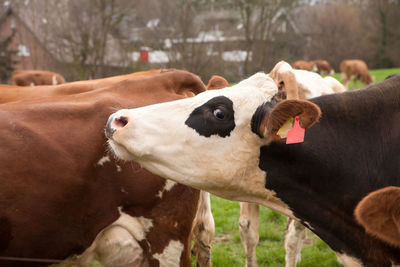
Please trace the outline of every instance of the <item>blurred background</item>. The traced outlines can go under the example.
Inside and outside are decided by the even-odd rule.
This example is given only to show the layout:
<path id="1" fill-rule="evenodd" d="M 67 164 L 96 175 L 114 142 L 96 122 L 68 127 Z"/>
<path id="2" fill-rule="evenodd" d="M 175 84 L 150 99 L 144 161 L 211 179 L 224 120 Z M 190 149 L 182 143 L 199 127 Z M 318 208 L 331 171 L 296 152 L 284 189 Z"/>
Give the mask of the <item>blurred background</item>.
<path id="1" fill-rule="evenodd" d="M 92 79 L 155 68 L 177 68 L 195 72 L 206 82 L 213 74 L 223 75 L 230 82 L 236 82 L 258 71 L 268 72 L 280 60 L 286 61 L 323 59 L 328 61 L 337 72 L 342 59 L 356 58 L 364 59 L 370 69 L 400 67 L 400 0 L 394 0 L 235 0 L 94 0 L 65 0 L 61 1 L 47 0 L 0 0 L 0 78 L 2 83 L 7 83 L 14 69 L 42 69 L 60 72 L 68 81 Z"/>

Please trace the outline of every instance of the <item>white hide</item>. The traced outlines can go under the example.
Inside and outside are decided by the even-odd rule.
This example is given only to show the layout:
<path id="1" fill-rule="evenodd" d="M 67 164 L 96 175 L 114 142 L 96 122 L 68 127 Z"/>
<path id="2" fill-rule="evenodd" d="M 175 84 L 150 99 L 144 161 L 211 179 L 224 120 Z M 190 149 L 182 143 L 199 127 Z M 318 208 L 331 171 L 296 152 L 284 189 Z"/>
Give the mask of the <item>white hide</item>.
<path id="1" fill-rule="evenodd" d="M 181 242 L 173 240 L 171 240 L 168 245 L 163 251 L 161 254 L 154 254 L 153 257 L 159 261 L 159 266 L 162 267 L 166 267 L 179 266 L 180 262 L 181 255 L 184 248 L 184 246 Z"/>
<path id="2" fill-rule="evenodd" d="M 99 233 L 90 247 L 81 255 L 69 259 L 64 263 L 67 264 L 70 262 L 78 262 L 82 265 L 89 265 L 94 260 L 99 261 L 102 265 L 107 267 L 120 266 L 128 267 L 141 266 L 149 266 L 144 256 L 143 250 L 137 242 L 146 239 L 146 233 L 150 230 L 153 225 L 151 219 L 147 219 L 143 217 L 133 217 L 121 211 L 119 207 L 120 217 L 113 223 L 104 229 Z"/>
<path id="3" fill-rule="evenodd" d="M 116 117 L 123 116 L 127 117 L 129 123 L 114 133 L 113 140 L 108 141 L 116 155 L 125 160 L 133 160 L 141 164 L 145 168 L 156 174 L 183 184 L 210 192 L 216 195 L 232 200 L 252 202 L 262 204 L 286 215 L 293 216 L 284 204 L 274 196 L 274 192 L 265 189 L 265 172 L 258 168 L 259 158 L 259 148 L 266 142 L 252 131 L 250 123 L 253 114 L 260 105 L 271 100 L 278 90 L 274 82 L 267 74 L 258 73 L 232 87 L 204 92 L 195 97 L 128 110 L 121 110 L 114 114 Z M 208 137 L 201 136 L 193 129 L 187 126 L 185 122 L 193 110 L 216 96 L 225 96 L 233 102 L 235 129 L 225 139 L 215 134 Z M 230 164 L 220 164 L 221 159 Z"/>

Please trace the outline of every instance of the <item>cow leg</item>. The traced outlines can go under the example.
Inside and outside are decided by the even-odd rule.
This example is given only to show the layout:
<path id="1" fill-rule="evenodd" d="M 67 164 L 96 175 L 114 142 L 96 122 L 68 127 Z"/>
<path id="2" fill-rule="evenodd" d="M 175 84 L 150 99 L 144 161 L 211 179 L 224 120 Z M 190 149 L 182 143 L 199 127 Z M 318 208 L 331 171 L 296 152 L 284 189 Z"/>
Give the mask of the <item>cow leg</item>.
<path id="1" fill-rule="evenodd" d="M 299 221 L 288 218 L 287 231 L 286 230 L 285 240 L 284 244 L 286 253 L 285 257 L 286 267 L 295 267 L 297 263 L 301 260 L 301 251 L 304 241 L 306 237 L 306 229 Z"/>
<path id="2" fill-rule="evenodd" d="M 192 233 L 192 239 L 194 242 L 192 249 L 192 255 L 196 257 L 197 266 L 211 266 L 211 245 L 215 230 L 215 226 L 213 216 L 211 212 L 210 195 L 208 192 L 202 191 L 200 193 L 198 208 L 195 218 L 193 222 Z"/>
<path id="3" fill-rule="evenodd" d="M 244 247 L 246 255 L 246 267 L 254 267 L 258 266 L 257 262 L 256 253 L 256 247 L 259 241 L 259 233 L 258 229 L 259 225 L 259 205 L 252 203 L 241 202 L 240 205 L 239 230 L 241 237 L 242 243 Z"/>
<path id="4" fill-rule="evenodd" d="M 345 74 L 347 73 L 342 72 L 341 74 L 341 78 L 342 82 L 348 91 L 348 89 L 349 77 Z"/>

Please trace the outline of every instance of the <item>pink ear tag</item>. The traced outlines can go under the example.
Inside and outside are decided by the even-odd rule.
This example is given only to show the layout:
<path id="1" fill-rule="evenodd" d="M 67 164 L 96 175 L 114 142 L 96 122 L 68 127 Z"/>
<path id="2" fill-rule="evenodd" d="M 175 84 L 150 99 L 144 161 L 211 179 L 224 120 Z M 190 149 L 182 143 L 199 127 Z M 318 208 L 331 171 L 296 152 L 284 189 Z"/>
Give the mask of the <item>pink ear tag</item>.
<path id="1" fill-rule="evenodd" d="M 286 144 L 301 143 L 304 141 L 305 129 L 300 126 L 299 121 L 299 117 L 297 116 L 296 115 L 293 127 L 288 131 L 286 140 Z"/>

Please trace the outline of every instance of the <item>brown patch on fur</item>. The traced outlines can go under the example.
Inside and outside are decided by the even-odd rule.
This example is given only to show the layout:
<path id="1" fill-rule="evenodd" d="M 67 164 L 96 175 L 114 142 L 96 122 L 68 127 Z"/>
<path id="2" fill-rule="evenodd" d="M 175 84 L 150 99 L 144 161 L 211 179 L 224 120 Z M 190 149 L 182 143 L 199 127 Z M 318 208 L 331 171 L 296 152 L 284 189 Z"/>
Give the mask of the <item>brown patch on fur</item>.
<path id="1" fill-rule="evenodd" d="M 206 86 L 207 90 L 212 90 L 219 89 L 227 87 L 229 87 L 229 85 L 228 81 L 224 78 L 220 76 L 216 75 L 213 75 Z"/>
<path id="2" fill-rule="evenodd" d="M 400 247 L 400 187 L 389 186 L 370 193 L 360 201 L 355 210 L 354 213 L 357 220 L 365 229 L 369 233 L 390 244 Z"/>
<path id="3" fill-rule="evenodd" d="M 266 128 L 270 139 L 281 139 L 276 134 L 280 128 L 288 119 L 296 116 L 300 116 L 300 124 L 302 128 L 307 129 L 311 127 L 315 123 L 318 121 L 321 115 L 321 111 L 319 107 L 313 103 L 305 100 L 283 100 L 277 104 L 273 110 L 265 116 L 260 126 L 259 131 L 262 136 Z"/>

